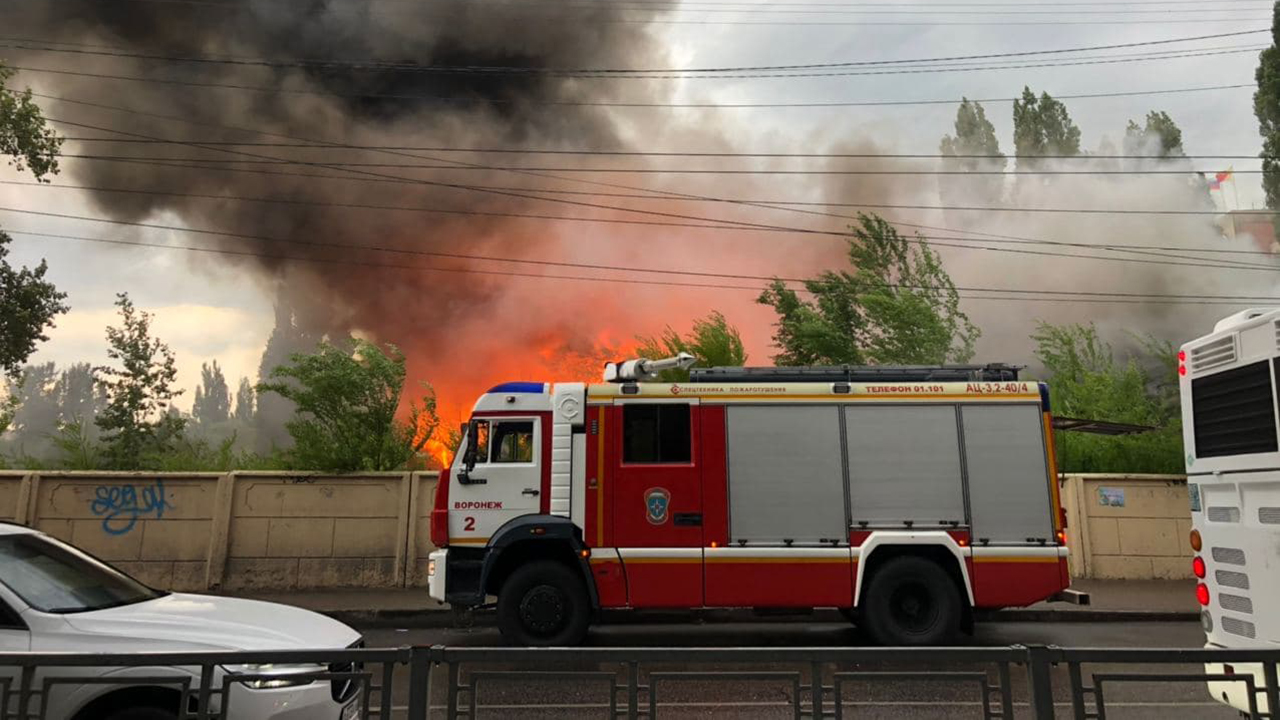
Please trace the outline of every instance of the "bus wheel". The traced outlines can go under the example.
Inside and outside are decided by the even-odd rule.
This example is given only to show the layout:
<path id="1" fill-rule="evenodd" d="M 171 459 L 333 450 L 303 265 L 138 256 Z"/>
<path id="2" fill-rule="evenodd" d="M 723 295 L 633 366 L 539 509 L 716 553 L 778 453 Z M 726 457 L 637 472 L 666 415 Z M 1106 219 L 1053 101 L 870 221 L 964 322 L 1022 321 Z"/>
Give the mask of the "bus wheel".
<path id="1" fill-rule="evenodd" d="M 960 596 L 955 584 L 944 569 L 928 559 L 910 556 L 903 556 L 889 560 L 875 571 L 864 593 L 861 604 L 861 626 L 881 645 L 906 646 L 938 645 L 948 643 L 957 635 L 963 615 Z"/>
<path id="2" fill-rule="evenodd" d="M 589 598 L 581 578 L 573 571 L 562 564 L 552 561 L 537 561 L 525 565 L 517 570 L 507 579 L 499 593 L 497 609 L 498 627 L 504 639 L 510 644 L 522 646 L 569 646 L 579 644 L 585 636 L 590 616 Z"/>

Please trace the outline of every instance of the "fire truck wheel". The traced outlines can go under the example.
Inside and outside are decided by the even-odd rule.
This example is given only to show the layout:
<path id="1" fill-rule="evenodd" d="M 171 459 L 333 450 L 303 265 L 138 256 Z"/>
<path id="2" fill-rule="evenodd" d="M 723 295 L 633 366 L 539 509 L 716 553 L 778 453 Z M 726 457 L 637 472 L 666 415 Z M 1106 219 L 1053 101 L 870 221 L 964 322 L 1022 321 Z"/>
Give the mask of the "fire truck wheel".
<path id="1" fill-rule="evenodd" d="M 581 578 L 565 565 L 552 561 L 536 561 L 519 568 L 504 583 L 498 597 L 497 616 L 500 633 L 510 644 L 522 646 L 571 646 L 580 643 L 585 636 L 590 616 L 589 597 Z"/>
<path id="2" fill-rule="evenodd" d="M 958 631 L 963 615 L 960 596 L 955 584 L 946 571 L 934 562 L 920 557 L 904 556 L 891 559 L 874 571 L 861 603 L 860 624 L 880 645 L 905 646 L 940 645 L 950 641 Z"/>

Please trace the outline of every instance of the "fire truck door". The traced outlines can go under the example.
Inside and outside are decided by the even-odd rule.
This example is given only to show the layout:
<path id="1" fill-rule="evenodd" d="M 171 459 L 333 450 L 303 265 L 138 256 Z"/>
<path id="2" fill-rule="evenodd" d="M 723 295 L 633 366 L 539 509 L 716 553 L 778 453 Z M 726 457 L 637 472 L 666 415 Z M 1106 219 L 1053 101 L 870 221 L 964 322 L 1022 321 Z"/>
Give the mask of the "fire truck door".
<path id="1" fill-rule="evenodd" d="M 539 513 L 541 505 L 543 467 L 547 461 L 542 455 L 545 451 L 543 439 L 547 431 L 541 418 L 535 415 L 477 418 L 477 463 L 464 484 L 456 472 L 451 479 L 449 525 L 450 544 L 484 545 L 499 528 L 508 521 L 519 516 Z"/>
<path id="2" fill-rule="evenodd" d="M 703 520 L 701 468 L 698 462 L 698 414 L 700 409 L 696 399 L 664 399 L 660 401 L 628 401 L 614 406 L 611 426 L 619 429 L 612 439 L 614 478 L 612 515 L 615 543 L 623 560 L 628 582 L 630 604 L 635 607 L 694 607 L 703 604 Z"/>

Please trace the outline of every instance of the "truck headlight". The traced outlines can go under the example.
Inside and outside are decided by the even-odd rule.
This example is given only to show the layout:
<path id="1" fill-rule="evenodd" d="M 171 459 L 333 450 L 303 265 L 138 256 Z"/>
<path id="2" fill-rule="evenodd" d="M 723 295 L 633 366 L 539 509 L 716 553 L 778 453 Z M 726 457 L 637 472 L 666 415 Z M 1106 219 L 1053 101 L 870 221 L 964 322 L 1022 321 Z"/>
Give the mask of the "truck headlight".
<path id="1" fill-rule="evenodd" d="M 313 683 L 315 679 L 308 677 L 291 677 L 291 676 L 325 671 L 324 666 L 309 664 L 282 664 L 267 663 L 263 664 L 248 664 L 224 668 L 229 672 L 235 674 L 262 675 L 269 675 L 273 677 L 261 677 L 237 681 L 251 689 L 274 689 L 303 686 Z"/>

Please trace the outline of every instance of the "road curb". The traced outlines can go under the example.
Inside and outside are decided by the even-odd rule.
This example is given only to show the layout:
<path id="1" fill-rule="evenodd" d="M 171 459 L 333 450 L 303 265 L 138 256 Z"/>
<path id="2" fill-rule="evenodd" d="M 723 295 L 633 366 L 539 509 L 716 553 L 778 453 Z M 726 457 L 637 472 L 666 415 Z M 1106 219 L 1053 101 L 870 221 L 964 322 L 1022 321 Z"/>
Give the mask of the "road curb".
<path id="1" fill-rule="evenodd" d="M 496 622 L 492 609 L 467 613 L 446 609 L 424 609 L 348 610 L 317 610 L 322 613 L 349 625 L 365 627 L 461 628 L 494 626 Z M 806 621 L 828 623 L 845 622 L 844 618 L 835 610 L 823 610 L 802 614 L 760 615 L 748 610 L 709 610 L 678 612 L 606 612 L 602 620 L 606 624 L 715 624 L 739 622 L 767 623 L 772 622 L 793 623 Z M 1177 622 L 1198 621 L 1199 614 L 1192 611 L 1145 611 L 1093 609 L 1068 610 L 1007 609 L 982 614 L 977 618 L 981 622 L 1037 622 L 1060 623 L 1111 622 Z"/>

